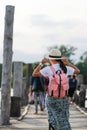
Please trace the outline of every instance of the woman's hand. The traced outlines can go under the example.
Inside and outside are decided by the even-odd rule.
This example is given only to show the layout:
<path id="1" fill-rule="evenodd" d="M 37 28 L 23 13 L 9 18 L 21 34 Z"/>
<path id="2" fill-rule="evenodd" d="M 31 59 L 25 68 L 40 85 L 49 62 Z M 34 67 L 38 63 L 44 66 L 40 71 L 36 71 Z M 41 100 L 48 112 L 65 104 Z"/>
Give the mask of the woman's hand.
<path id="1" fill-rule="evenodd" d="M 43 64 L 47 63 L 48 61 L 48 59 L 47 58 L 43 58 L 41 62 Z"/>
<path id="2" fill-rule="evenodd" d="M 65 65 L 68 65 L 69 63 L 68 59 L 66 57 L 62 57 L 62 60 Z"/>
<path id="3" fill-rule="evenodd" d="M 64 64 L 69 66 L 73 68 L 74 69 L 74 73 L 72 74 L 76 74 L 80 73 L 80 70 L 74 65 L 69 62 L 66 57 L 62 57 L 62 60 Z"/>

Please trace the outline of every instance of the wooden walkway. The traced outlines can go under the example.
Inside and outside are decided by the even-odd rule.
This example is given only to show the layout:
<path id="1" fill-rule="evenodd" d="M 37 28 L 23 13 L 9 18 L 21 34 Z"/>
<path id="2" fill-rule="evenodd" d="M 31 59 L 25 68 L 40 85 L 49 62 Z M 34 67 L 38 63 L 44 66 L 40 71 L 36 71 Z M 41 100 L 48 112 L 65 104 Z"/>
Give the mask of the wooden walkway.
<path id="1" fill-rule="evenodd" d="M 30 105 L 29 111 L 28 112 L 26 116 L 20 121 L 17 120 L 13 118 L 11 118 L 11 121 L 12 125 L 8 126 L 0 126 L 0 130 L 48 130 L 48 123 L 46 110 L 43 112 L 39 111 L 38 115 L 35 115 L 34 112 L 34 105 Z M 72 105 L 70 105 L 70 121 L 72 128 L 72 130 L 87 130 L 87 113 L 84 113 L 83 115 L 83 111 L 81 112 L 82 111 L 77 109 L 78 107 L 74 104 Z"/>

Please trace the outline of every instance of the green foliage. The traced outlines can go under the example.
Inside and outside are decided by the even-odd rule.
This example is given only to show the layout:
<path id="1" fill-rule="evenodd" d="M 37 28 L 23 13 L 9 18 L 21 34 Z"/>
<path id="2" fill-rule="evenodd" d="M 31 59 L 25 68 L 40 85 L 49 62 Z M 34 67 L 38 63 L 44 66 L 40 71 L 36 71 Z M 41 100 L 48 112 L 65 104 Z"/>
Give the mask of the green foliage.
<path id="1" fill-rule="evenodd" d="M 61 50 L 62 56 L 66 56 L 68 58 L 72 57 L 71 56 L 71 55 L 75 55 L 75 50 L 78 49 L 72 46 L 68 45 L 67 46 L 67 47 L 63 45 L 62 44 L 59 48 L 60 52 Z"/>
<path id="2" fill-rule="evenodd" d="M 84 84 L 87 84 L 87 52 L 83 53 L 84 54 L 80 57 L 80 61 L 77 63 L 77 67 L 80 69 L 80 73 L 83 75 L 84 79 Z"/>
<path id="3" fill-rule="evenodd" d="M 23 67 L 23 77 L 26 77 L 27 68 L 27 64 L 24 64 Z"/>
<path id="4" fill-rule="evenodd" d="M 84 52 L 82 56 L 81 54 L 80 60 L 82 61 L 86 61 L 87 59 L 87 52 Z"/>
<path id="5" fill-rule="evenodd" d="M 23 66 L 23 77 L 26 77 L 28 66 L 29 65 L 25 64 Z M 33 72 L 34 68 L 38 65 L 38 62 L 34 62 L 36 63 L 32 63 L 32 67 L 31 70 L 32 68 L 31 72 Z"/>

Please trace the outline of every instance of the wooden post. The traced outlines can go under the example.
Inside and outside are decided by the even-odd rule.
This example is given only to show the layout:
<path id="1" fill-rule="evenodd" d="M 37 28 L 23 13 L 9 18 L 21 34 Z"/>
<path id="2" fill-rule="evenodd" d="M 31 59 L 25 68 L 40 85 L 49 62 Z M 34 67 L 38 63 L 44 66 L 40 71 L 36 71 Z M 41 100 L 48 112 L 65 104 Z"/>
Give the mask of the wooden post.
<path id="1" fill-rule="evenodd" d="M 19 117 L 21 113 L 21 105 L 22 91 L 22 85 L 23 71 L 23 63 L 21 62 L 14 62 L 14 73 L 13 88 L 13 97 L 11 97 L 11 107 L 10 116 L 13 117 Z"/>
<path id="2" fill-rule="evenodd" d="M 22 84 L 22 97 L 21 102 L 21 106 L 26 106 L 27 104 L 27 100 L 26 99 L 27 95 L 26 90 L 26 77 L 23 77 Z"/>
<path id="3" fill-rule="evenodd" d="M 28 98 L 29 90 L 30 83 L 29 83 L 31 75 L 32 75 L 32 64 L 28 64 L 27 68 L 28 66 L 27 70 L 26 81 L 26 99 L 25 97 L 26 101 L 26 106 L 28 104 L 29 100 Z"/>
<path id="4" fill-rule="evenodd" d="M 85 95 L 85 107 L 87 110 L 87 85 L 85 85 L 86 92 Z"/>
<path id="5" fill-rule="evenodd" d="M 23 71 L 23 63 L 21 62 L 14 62 L 14 75 L 13 88 L 13 96 L 18 97 L 20 97 L 21 99 L 22 95 L 22 85 Z"/>
<path id="6" fill-rule="evenodd" d="M 1 124 L 4 125 L 8 125 L 10 124 L 9 120 L 10 122 L 10 96 L 11 80 L 12 64 L 12 52 L 13 54 L 12 50 L 13 36 L 13 28 L 14 12 L 14 6 L 6 6 L 5 24 L 4 39 L 3 55 L 3 63 L 2 74 L 1 89 Z"/>
<path id="7" fill-rule="evenodd" d="M 77 77 L 77 84 L 78 82 L 77 86 L 81 86 L 79 85 L 83 84 L 83 75 L 81 74 L 80 73 Z"/>

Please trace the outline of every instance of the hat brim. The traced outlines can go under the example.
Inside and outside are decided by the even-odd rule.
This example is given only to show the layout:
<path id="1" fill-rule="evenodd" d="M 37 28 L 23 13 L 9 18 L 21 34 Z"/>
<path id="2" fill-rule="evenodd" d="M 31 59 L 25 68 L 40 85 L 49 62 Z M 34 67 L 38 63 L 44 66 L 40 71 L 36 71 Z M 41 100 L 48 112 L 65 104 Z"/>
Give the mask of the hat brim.
<path id="1" fill-rule="evenodd" d="M 45 58 L 50 59 L 54 59 L 55 60 L 59 59 L 63 59 L 63 57 L 49 57 L 49 55 L 46 55 Z"/>
<path id="2" fill-rule="evenodd" d="M 64 59 L 62 57 L 60 58 L 54 58 L 48 57 L 48 59 L 53 59 L 55 60 L 60 59 Z"/>

